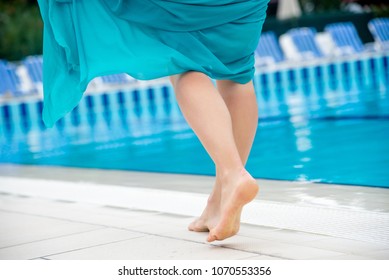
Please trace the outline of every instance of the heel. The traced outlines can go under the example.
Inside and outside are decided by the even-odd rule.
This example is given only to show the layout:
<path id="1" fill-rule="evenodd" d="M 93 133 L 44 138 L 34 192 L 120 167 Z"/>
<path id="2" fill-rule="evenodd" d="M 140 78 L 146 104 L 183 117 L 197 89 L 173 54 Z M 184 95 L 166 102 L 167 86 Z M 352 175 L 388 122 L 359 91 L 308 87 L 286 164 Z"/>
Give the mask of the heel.
<path id="1" fill-rule="evenodd" d="M 244 205 L 250 202 L 255 198 L 259 191 L 259 187 L 255 179 L 251 179 L 250 182 L 245 181 L 247 182 L 241 184 L 236 190 L 236 197 L 239 198 L 240 203 Z"/>

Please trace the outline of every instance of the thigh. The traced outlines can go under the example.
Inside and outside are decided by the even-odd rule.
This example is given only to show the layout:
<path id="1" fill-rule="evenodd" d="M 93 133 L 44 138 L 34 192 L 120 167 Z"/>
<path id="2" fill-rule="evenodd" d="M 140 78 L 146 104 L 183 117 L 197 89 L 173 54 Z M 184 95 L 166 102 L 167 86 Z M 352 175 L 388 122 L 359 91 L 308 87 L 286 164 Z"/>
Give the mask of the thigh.
<path id="1" fill-rule="evenodd" d="M 187 71 L 180 73 L 169 76 L 169 79 L 173 87 L 176 85 L 177 81 L 183 77 L 184 76 L 189 76 L 187 75 L 196 76 L 204 76 L 208 78 L 209 80 L 209 76 L 202 72 L 198 71 L 188 70 L 190 71 Z"/>
<path id="2" fill-rule="evenodd" d="M 230 80 L 217 80 L 216 82 L 217 88 L 221 95 L 227 95 L 235 92 L 239 92 L 241 91 L 243 92 L 248 90 L 252 90 L 254 89 L 253 82 L 252 80 L 244 84 L 238 83 L 234 81 Z"/>

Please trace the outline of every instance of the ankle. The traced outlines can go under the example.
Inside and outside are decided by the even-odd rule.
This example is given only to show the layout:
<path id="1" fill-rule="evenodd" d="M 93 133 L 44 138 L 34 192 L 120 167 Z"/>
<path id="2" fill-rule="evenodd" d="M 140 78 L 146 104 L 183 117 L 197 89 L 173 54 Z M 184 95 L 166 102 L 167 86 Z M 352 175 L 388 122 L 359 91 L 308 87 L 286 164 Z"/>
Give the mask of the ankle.
<path id="1" fill-rule="evenodd" d="M 248 173 L 244 166 L 239 166 L 241 167 L 237 167 L 230 169 L 225 169 L 220 172 L 220 180 L 222 183 L 228 181 L 232 177 L 238 176 L 242 176 L 248 174 Z"/>

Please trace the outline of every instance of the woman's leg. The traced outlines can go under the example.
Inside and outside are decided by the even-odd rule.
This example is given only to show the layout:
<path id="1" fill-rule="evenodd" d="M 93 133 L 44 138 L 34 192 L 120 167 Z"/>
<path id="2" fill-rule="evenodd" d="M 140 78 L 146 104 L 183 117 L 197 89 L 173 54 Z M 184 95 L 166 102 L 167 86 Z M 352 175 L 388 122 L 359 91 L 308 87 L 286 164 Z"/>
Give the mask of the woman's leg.
<path id="1" fill-rule="evenodd" d="M 258 125 L 258 106 L 256 98 L 255 91 L 252 81 L 245 84 L 241 84 L 226 80 L 218 80 L 217 85 L 218 89 L 228 108 L 232 119 L 233 132 L 236 144 L 243 164 L 245 165 L 248 159 L 253 143 Z"/>
<path id="2" fill-rule="evenodd" d="M 254 198 L 258 191 L 258 186 L 256 182 L 245 169 L 239 154 L 235 141 L 233 132 L 231 116 L 225 102 L 214 86 L 211 81 L 205 74 L 197 72 L 189 72 L 171 77 L 178 103 L 185 118 L 214 162 L 219 173 L 219 177 L 221 185 L 220 206 L 220 211 L 215 219 L 215 224 L 210 228 L 210 232 L 207 240 L 211 241 L 224 239 L 237 233 L 240 225 L 240 215 L 243 206 Z"/>
<path id="3" fill-rule="evenodd" d="M 245 84 L 236 83 L 229 80 L 218 80 L 217 83 L 218 90 L 226 104 L 231 115 L 233 132 L 236 145 L 243 165 L 246 164 L 254 139 L 258 124 L 258 107 L 254 87 L 252 82 Z M 196 231 L 208 231 L 215 223 L 215 213 L 218 213 L 220 202 L 221 187 L 219 171 L 216 169 L 216 180 L 211 194 L 208 199 L 206 207 L 200 217 L 194 220 L 189 226 L 189 230 Z"/>

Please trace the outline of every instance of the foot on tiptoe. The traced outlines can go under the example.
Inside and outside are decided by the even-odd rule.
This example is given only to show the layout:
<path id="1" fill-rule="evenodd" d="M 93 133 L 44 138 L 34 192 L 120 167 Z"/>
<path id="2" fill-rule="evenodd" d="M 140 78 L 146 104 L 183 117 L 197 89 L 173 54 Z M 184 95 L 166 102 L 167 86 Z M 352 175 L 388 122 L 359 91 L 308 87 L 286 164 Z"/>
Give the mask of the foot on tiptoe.
<path id="1" fill-rule="evenodd" d="M 239 231 L 240 225 L 240 219 L 243 206 L 253 200 L 258 193 L 259 187 L 255 179 L 244 169 L 240 171 L 232 172 L 224 178 L 222 185 L 222 189 L 219 219 L 214 226 L 208 227 L 209 233 L 207 240 L 209 242 L 217 240 L 223 240 L 234 235 Z"/>

